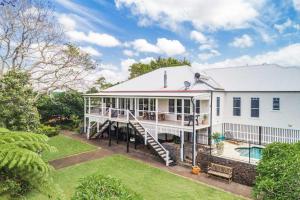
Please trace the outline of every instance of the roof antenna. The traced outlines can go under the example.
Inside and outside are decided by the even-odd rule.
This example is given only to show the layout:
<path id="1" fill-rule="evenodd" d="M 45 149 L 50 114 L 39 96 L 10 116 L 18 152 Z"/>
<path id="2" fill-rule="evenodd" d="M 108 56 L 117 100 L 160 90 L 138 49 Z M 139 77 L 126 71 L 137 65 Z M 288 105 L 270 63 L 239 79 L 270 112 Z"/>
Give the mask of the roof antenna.
<path id="1" fill-rule="evenodd" d="M 165 69 L 164 74 L 164 88 L 167 88 L 167 71 Z"/>

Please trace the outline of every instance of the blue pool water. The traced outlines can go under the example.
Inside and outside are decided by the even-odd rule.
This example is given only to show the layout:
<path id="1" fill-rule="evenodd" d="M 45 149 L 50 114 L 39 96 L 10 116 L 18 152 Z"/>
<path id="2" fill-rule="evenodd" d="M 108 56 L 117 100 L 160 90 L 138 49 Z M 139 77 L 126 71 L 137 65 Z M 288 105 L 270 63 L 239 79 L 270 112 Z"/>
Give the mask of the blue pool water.
<path id="1" fill-rule="evenodd" d="M 261 159 L 262 155 L 263 148 L 257 147 L 251 147 L 250 150 L 250 158 L 259 159 Z M 239 152 L 241 156 L 245 157 L 249 157 L 249 148 L 247 147 L 241 147 L 234 149 Z"/>

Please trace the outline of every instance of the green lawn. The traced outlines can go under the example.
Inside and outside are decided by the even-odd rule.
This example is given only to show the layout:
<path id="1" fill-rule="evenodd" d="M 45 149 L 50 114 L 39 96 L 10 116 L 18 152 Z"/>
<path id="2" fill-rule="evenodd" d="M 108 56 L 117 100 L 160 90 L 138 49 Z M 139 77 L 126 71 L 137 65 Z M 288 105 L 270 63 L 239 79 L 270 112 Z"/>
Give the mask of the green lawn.
<path id="1" fill-rule="evenodd" d="M 58 151 L 56 152 L 47 152 L 42 154 L 43 159 L 47 160 L 48 161 L 76 154 L 93 150 L 95 150 L 97 147 L 94 146 L 89 144 L 85 143 L 79 141 L 63 135 L 59 135 L 50 138 L 48 143 L 51 145 L 56 147 Z"/>
<path id="2" fill-rule="evenodd" d="M 59 184 L 66 195 L 68 200 L 73 193 L 79 179 L 80 178 L 95 173 L 110 175 L 119 179 L 128 187 L 140 194 L 146 199 L 153 200 L 159 199 L 170 200 L 178 199 L 182 200 L 186 199 L 189 200 L 193 199 L 218 200 L 240 199 L 240 198 L 231 194 L 189 180 L 150 166 L 146 164 L 130 159 L 120 155 L 116 155 L 72 166 L 56 171 L 54 175 L 54 181 Z M 38 199 L 42 200 L 47 198 L 39 194 L 31 194 L 28 199 Z"/>

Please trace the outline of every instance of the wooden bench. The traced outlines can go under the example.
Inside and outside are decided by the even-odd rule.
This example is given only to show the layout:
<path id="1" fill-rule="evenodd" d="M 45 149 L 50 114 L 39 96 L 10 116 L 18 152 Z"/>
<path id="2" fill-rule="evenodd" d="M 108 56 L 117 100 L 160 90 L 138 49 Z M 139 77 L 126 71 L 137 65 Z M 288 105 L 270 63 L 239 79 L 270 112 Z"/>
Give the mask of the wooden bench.
<path id="1" fill-rule="evenodd" d="M 232 176 L 233 168 L 231 167 L 226 166 L 213 163 L 210 163 L 210 167 L 209 165 L 207 173 L 208 175 L 212 175 L 228 179 L 229 183 L 232 181 Z"/>

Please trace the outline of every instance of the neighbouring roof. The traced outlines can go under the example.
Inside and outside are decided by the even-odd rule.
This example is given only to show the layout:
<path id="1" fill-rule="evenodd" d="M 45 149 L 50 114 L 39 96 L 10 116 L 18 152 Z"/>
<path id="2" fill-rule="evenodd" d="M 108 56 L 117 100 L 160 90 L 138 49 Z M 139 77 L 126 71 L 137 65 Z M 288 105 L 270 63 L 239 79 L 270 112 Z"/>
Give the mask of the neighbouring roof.
<path id="1" fill-rule="evenodd" d="M 213 68 L 200 71 L 195 71 L 196 67 L 183 66 L 175 67 L 169 67 L 161 68 L 138 77 L 124 82 L 98 93 L 91 95 L 101 95 L 108 96 L 112 95 L 125 96 L 187 96 L 197 96 L 200 92 L 217 91 L 300 91 L 300 67 L 284 67 L 276 65 L 263 64 L 265 65 L 235 67 Z M 200 73 L 200 77 L 205 77 L 199 82 L 195 82 L 195 74 L 196 72 Z M 164 89 L 164 75 L 165 71 L 167 75 L 167 87 Z M 185 81 L 189 81 L 192 85 L 187 89 L 185 88 L 184 83 Z"/>

